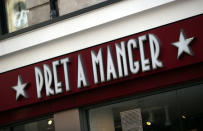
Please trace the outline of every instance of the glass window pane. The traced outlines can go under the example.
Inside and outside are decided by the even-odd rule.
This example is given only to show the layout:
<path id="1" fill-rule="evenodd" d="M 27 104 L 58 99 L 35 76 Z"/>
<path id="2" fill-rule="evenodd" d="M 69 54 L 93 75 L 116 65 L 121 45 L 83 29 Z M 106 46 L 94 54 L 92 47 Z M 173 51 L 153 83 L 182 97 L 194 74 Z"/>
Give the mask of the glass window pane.
<path id="1" fill-rule="evenodd" d="M 202 99 L 203 93 L 203 84 L 195 86 L 194 86 L 187 88 L 182 89 L 177 91 L 177 94 L 179 99 L 180 107 L 182 115 L 183 130 L 186 131 L 203 131 L 203 97 Z"/>
<path id="2" fill-rule="evenodd" d="M 6 6 L 7 18 L 8 24 L 8 28 L 9 32 L 11 32 L 24 28 L 28 26 L 28 14 L 27 14 L 28 12 L 26 8 L 26 5 L 25 0 L 6 0 L 5 2 Z"/>
<path id="3" fill-rule="evenodd" d="M 47 21 L 51 19 L 50 12 L 50 4 L 49 0 L 5 0 L 5 4 L 7 17 L 8 29 L 9 33 L 12 32 L 22 29 L 29 26 L 37 24 L 42 22 Z"/>
<path id="4" fill-rule="evenodd" d="M 171 92 L 163 93 L 156 95 L 149 96 L 142 98 L 133 100 L 110 105 L 89 110 L 89 122 L 91 131 L 101 131 L 105 130 L 112 131 L 167 131 L 177 131 L 180 129 L 179 126 L 179 118 L 177 112 L 176 95 L 175 91 Z"/>
<path id="5" fill-rule="evenodd" d="M 107 0 L 3 0 L 3 4 L 5 4 L 5 8 L 6 16 L 4 16 L 5 22 L 8 26 L 8 32 L 6 31 L 2 32 L 4 33 L 9 33 L 34 25 L 53 19 L 59 16 L 61 16 L 75 12 L 83 9 L 88 8 L 95 5 L 105 2 L 109 1 Z M 88 11 L 89 10 L 84 10 L 84 12 Z"/>
<path id="6" fill-rule="evenodd" d="M 8 128 L 4 128 L 0 129 L 0 131 L 10 131 L 10 129 Z"/>
<path id="7" fill-rule="evenodd" d="M 76 11 L 92 6 L 106 1 L 108 0 L 69 0 L 67 3 L 67 0 L 58 0 L 58 4 L 59 12 L 60 16 L 71 13 L 75 11 Z"/>
<path id="8" fill-rule="evenodd" d="M 51 119 L 47 119 L 33 122 L 24 124 L 22 125 L 15 126 L 13 129 L 13 131 L 55 131 L 54 122 L 53 118 L 49 118 Z"/>

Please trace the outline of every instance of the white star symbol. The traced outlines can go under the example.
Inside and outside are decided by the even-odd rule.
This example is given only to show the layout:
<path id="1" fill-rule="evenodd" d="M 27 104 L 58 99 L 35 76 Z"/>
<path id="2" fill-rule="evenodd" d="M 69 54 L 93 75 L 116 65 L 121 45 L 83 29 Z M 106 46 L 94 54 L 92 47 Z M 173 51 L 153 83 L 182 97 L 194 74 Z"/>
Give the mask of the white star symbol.
<path id="1" fill-rule="evenodd" d="M 173 45 L 178 48 L 178 54 L 177 58 L 179 59 L 180 57 L 183 53 L 184 52 L 192 56 L 194 56 L 194 54 L 191 48 L 190 46 L 189 48 L 189 45 L 194 38 L 195 37 L 187 38 L 186 37 L 186 36 L 184 32 L 184 30 L 181 30 L 179 38 L 179 41 L 177 42 L 172 43 L 172 45 Z"/>
<path id="2" fill-rule="evenodd" d="M 19 74 L 18 78 L 18 82 L 16 86 L 10 87 L 13 88 L 16 92 L 16 99 L 17 101 L 20 95 L 21 95 L 25 97 L 26 98 L 28 98 L 28 96 L 26 92 L 24 90 L 28 83 L 24 83 L 23 85 L 23 81 L 22 78 Z"/>

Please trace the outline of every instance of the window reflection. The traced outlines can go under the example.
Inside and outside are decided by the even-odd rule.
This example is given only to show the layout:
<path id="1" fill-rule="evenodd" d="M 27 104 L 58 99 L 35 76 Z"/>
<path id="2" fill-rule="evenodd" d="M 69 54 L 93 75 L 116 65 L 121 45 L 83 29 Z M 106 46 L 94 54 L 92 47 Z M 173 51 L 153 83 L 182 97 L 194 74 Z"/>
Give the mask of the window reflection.
<path id="1" fill-rule="evenodd" d="M 10 131 L 10 129 L 8 128 L 2 128 L 4 129 L 0 129 L 0 131 Z"/>
<path id="2" fill-rule="evenodd" d="M 17 126 L 13 128 L 13 131 L 54 131 L 54 124 L 53 119 L 45 119 L 47 120 L 42 120 L 34 122 L 29 123 L 22 125 Z"/>
<path id="3" fill-rule="evenodd" d="M 89 7 L 108 1 L 106 0 L 3 0 L 3 4 L 5 4 L 5 8 L 6 8 L 4 11 L 6 15 L 3 19 L 5 19 L 4 22 L 8 24 L 5 25 L 8 26 L 8 32 L 3 32 L 6 33 L 10 33 L 24 28 L 30 26 L 38 24 L 43 22 L 48 21 L 57 17 L 72 13 Z M 2 7 L 1 4 L 0 7 Z"/>
<path id="4" fill-rule="evenodd" d="M 194 86 L 189 88 L 183 89 L 177 91 L 178 98 L 180 102 L 181 118 L 183 126 L 183 130 L 186 131 L 202 131 L 203 129 L 203 97 L 203 85 L 198 85 L 200 86 Z"/>
<path id="5" fill-rule="evenodd" d="M 101 107 L 95 108 L 89 110 L 89 123 L 91 131 L 100 131 L 104 130 L 113 131 L 202 131 L 203 129 L 203 98 L 202 100 L 203 94 L 203 84 L 189 87 L 168 92 L 150 96 L 128 101 Z"/>
<path id="6" fill-rule="evenodd" d="M 102 107 L 89 110 L 90 124 L 91 131 L 99 131 L 105 129 L 103 130 L 114 131 L 148 131 L 178 131 L 179 129 L 177 122 L 178 124 L 178 117 L 175 98 L 176 97 L 175 92 L 168 92 L 170 93 L 165 93 L 146 97 L 139 99 L 129 101 Z"/>
<path id="7" fill-rule="evenodd" d="M 7 16 L 8 26 L 9 32 L 11 32 L 24 28 L 28 26 L 28 15 L 27 17 L 28 10 L 26 10 L 26 7 L 25 0 L 7 0 L 5 1 L 7 12 Z"/>
<path id="8" fill-rule="evenodd" d="M 16 125 L 7 127 L 8 128 L 4 128 L 0 129 L 0 131 L 55 131 L 55 126 L 53 118 L 47 118 L 49 119 L 38 120 L 36 121 L 23 124 Z"/>

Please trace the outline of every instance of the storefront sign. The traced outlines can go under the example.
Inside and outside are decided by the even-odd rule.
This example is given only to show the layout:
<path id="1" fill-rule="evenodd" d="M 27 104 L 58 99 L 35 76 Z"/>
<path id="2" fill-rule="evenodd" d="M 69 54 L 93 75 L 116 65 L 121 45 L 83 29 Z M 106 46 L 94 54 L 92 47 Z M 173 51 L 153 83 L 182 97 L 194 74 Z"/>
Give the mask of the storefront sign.
<path id="1" fill-rule="evenodd" d="M 163 62 L 159 60 L 160 48 L 160 43 L 158 38 L 153 34 L 147 34 L 138 37 L 138 41 L 134 38 L 130 39 L 127 41 L 122 41 L 114 45 L 116 56 L 114 57 L 111 45 L 107 45 L 106 50 L 106 57 L 104 57 L 103 52 L 104 52 L 102 47 L 96 52 L 93 50 L 87 53 L 91 54 L 92 68 L 89 69 L 93 71 L 93 78 L 94 84 L 104 83 L 104 82 L 129 76 L 130 75 L 137 74 L 139 71 L 144 72 L 157 69 L 163 67 Z M 45 88 L 46 94 L 47 97 L 53 95 L 59 94 L 64 92 L 62 86 L 65 82 L 65 91 L 71 91 L 70 80 L 71 75 L 70 74 L 69 64 L 71 64 L 71 57 L 64 58 L 53 61 L 51 65 L 47 64 L 43 64 L 43 69 L 35 65 L 34 71 L 35 69 L 36 86 L 37 94 L 38 99 L 42 98 L 42 89 Z M 88 75 L 86 75 L 87 69 L 88 68 L 84 68 L 90 65 L 84 65 L 83 59 L 83 55 L 78 53 L 77 62 L 77 75 L 75 79 L 77 79 L 77 88 L 82 88 L 86 87 L 91 86 L 89 80 Z M 59 66 L 63 66 L 63 76 L 65 79 L 65 81 L 59 81 L 59 73 L 57 69 Z M 151 56 L 147 58 L 144 50 L 145 46 L 145 42 L 149 42 L 150 52 Z M 134 52 L 134 48 L 138 48 L 137 54 L 140 54 L 140 60 L 136 60 Z M 19 90 L 23 88 L 13 88 L 18 92 L 22 92 L 21 95 L 27 97 L 24 91 Z M 106 65 L 103 64 L 106 59 Z M 22 86 L 19 86 L 25 88 L 26 85 Z M 116 58 L 117 62 L 114 62 Z M 17 100 L 20 97 L 16 97 Z M 185 44 L 187 43 L 182 43 Z"/>
<path id="2" fill-rule="evenodd" d="M 1 84 L 0 93 L 0 111 L 40 102 L 65 96 L 96 88 L 103 88 L 107 85 L 127 80 L 131 80 L 140 77 L 176 68 L 178 68 L 203 61 L 203 57 L 201 49 L 203 49 L 203 32 L 201 29 L 203 21 L 202 16 L 201 16 L 186 20 L 155 29 L 129 36 L 93 47 L 69 54 L 31 65 L 1 74 L 0 79 Z"/>

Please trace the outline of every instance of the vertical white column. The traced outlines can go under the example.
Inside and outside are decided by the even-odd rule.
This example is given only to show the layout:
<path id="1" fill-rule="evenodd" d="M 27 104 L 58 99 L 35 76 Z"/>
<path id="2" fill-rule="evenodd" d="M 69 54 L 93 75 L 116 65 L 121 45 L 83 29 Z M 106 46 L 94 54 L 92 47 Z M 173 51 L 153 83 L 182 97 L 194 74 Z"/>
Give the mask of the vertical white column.
<path id="1" fill-rule="evenodd" d="M 72 109 L 70 110 L 64 111 L 54 114 L 55 127 L 55 131 L 81 131 L 80 126 L 79 111 L 78 109 Z"/>

